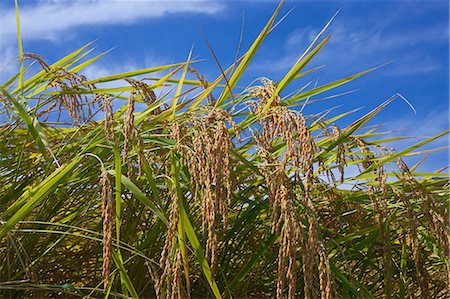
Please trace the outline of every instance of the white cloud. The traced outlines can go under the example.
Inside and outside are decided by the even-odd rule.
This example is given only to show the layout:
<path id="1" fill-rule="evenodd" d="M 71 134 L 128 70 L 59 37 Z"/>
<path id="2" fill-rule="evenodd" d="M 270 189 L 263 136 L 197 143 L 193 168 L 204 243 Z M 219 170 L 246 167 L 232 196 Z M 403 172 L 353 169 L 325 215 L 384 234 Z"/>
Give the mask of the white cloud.
<path id="1" fill-rule="evenodd" d="M 213 1 L 128 1 L 100 0 L 83 0 L 71 1 L 44 0 L 35 2 L 19 1 L 19 7 L 22 39 L 24 42 L 33 40 L 38 41 L 56 41 L 62 36 L 75 35 L 77 29 L 83 26 L 95 26 L 126 25 L 140 21 L 163 17 L 172 14 L 184 14 L 188 13 L 214 15 L 222 11 L 225 7 L 224 3 Z M 1 83 L 17 70 L 17 32 L 14 6 L 0 5 L 1 14 L 0 23 L 0 77 Z M 1 69 L 11 61 L 11 66 Z M 112 73 L 105 69 L 103 73 Z"/>
<path id="2" fill-rule="evenodd" d="M 99 1 L 92 0 L 88 1 L 79 1 L 40 1 L 34 5 L 24 5 L 20 6 L 20 14 L 22 33 L 23 39 L 36 39 L 40 40 L 53 39 L 63 33 L 80 26 L 128 24 L 145 19 L 155 18 L 164 16 L 168 14 L 183 13 L 216 14 L 224 9 L 224 4 L 211 1 Z M 14 9 L 10 7 L 9 9 L 3 8 L 2 17 L 0 20 L 0 37 L 2 41 L 11 39 L 16 37 L 16 28 L 15 13 Z"/>

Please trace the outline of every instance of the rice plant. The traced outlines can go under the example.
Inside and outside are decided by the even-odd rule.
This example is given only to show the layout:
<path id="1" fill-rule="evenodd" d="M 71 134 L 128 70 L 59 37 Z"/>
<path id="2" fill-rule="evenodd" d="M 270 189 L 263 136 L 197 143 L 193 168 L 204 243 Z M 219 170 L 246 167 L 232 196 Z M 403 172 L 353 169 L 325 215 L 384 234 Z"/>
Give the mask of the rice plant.
<path id="1" fill-rule="evenodd" d="M 260 45 L 276 24 L 280 4 L 251 47 L 215 80 L 205 80 L 190 57 L 184 62 L 147 68 L 99 78 L 86 78 L 79 73 L 103 55 L 90 57 L 92 44 L 87 44 L 50 65 L 40 55 L 22 52 L 19 33 L 20 71 L 1 85 L 0 200 L 0 293 L 2 298 L 38 297 L 192 298 L 445 298 L 449 293 L 450 264 L 449 193 L 448 175 L 441 172 L 417 173 L 417 165 L 406 165 L 404 157 L 429 153 L 434 150 L 420 151 L 420 147 L 449 133 L 443 132 L 400 151 L 387 146 L 393 139 L 365 124 L 399 97 L 394 96 L 343 128 L 338 125 L 340 120 L 353 118 L 353 110 L 328 118 L 329 112 L 309 115 L 304 108 L 314 104 L 314 99 L 373 70 L 369 70 L 317 87 L 302 86 L 298 80 L 314 72 L 308 65 L 330 38 L 321 32 L 278 83 L 264 77 L 246 89 L 237 88 L 239 81 Z M 135 109 L 136 102 L 145 104 L 145 109 Z M 286 96 L 286 88 L 298 91 Z"/>

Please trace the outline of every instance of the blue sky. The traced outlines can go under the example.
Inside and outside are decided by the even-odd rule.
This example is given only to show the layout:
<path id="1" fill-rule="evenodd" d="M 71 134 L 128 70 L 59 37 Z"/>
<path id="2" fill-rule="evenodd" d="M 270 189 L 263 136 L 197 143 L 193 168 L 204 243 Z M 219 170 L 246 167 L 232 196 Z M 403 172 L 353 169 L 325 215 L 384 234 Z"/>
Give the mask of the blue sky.
<path id="1" fill-rule="evenodd" d="M 336 106 L 335 115 L 359 107 L 365 107 L 347 121 L 350 122 L 399 92 L 410 101 L 417 110 L 416 114 L 402 101 L 398 100 L 386 108 L 372 123 L 384 124 L 386 129 L 406 129 L 399 134 L 428 137 L 447 129 L 449 124 L 449 1 L 406 1 L 287 1 L 282 10 L 281 15 L 293 10 L 285 20 L 275 29 L 264 43 L 240 85 L 244 87 L 258 77 L 267 77 L 276 81 L 286 73 L 310 42 L 336 11 L 341 10 L 328 31 L 332 39 L 311 63 L 311 67 L 325 65 L 323 69 L 296 83 L 297 88 L 311 81 L 315 84 L 323 84 L 389 61 L 394 62 L 329 94 L 330 95 L 356 89 L 353 93 L 308 107 L 305 113 L 314 113 Z M 96 38 L 97 53 L 114 47 L 113 51 L 84 72 L 88 77 L 92 77 L 185 60 L 192 45 L 194 45 L 194 57 L 207 59 L 194 66 L 210 80 L 215 79 L 219 71 L 199 30 L 206 35 L 222 65 L 226 67 L 234 61 L 240 35 L 243 15 L 245 22 L 242 50 L 246 50 L 270 17 L 277 3 L 273 1 L 129 1 L 98 0 L 100 1 L 19 1 L 24 51 L 42 54 L 49 63 Z M 13 1 L 3 1 L 0 5 L 0 67 L 17 58 L 16 33 Z M 444 151 L 432 158 L 424 167 L 430 169 L 449 165 L 448 151 Z M 14 63 L 0 72 L 0 81 L 8 77 L 14 72 Z M 433 143 L 435 147 L 447 145 L 448 139 Z M 408 141 L 395 145 L 403 148 L 412 142 Z"/>

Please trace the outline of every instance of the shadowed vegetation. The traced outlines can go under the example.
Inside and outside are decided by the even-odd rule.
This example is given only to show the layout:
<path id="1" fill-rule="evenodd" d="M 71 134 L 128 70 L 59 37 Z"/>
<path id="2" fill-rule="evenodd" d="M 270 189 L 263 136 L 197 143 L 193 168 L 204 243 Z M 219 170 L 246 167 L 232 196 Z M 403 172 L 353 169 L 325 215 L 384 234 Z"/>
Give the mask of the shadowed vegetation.
<path id="1" fill-rule="evenodd" d="M 0 298 L 45 297 L 248 298 L 445 298 L 448 293 L 450 236 L 448 215 L 449 201 L 448 175 L 439 171 L 428 173 L 415 171 L 420 164 L 408 166 L 402 158 L 431 152 L 418 148 L 449 133 L 445 131 L 398 152 L 386 144 L 402 137 L 393 138 L 365 124 L 398 97 L 394 96 L 345 127 L 337 126 L 341 121 L 352 118 L 354 111 L 332 116 L 330 110 L 311 115 L 306 112 L 324 93 L 364 75 L 370 70 L 320 86 L 311 87 L 304 78 L 317 69 L 308 69 L 308 63 L 330 39 L 321 32 L 279 83 L 262 77 L 246 89 L 238 88 L 239 81 L 260 45 L 275 25 L 281 3 L 251 47 L 215 80 L 207 82 L 196 69 L 190 55 L 186 62 L 149 68 L 100 78 L 86 78 L 79 73 L 104 54 L 91 57 L 92 45 L 88 44 L 52 64 L 35 54 L 22 52 L 19 33 L 20 71 L 1 86 L 0 199 Z"/>

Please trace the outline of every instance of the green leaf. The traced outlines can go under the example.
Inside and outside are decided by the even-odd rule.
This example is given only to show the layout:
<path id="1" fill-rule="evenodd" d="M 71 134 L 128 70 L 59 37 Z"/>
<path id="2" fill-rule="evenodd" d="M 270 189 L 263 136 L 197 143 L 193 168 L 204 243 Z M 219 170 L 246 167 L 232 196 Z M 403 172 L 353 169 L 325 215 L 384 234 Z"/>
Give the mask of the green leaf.
<path id="1" fill-rule="evenodd" d="M 155 72 L 162 71 L 173 67 L 177 67 L 181 65 L 185 65 L 184 61 L 183 63 L 178 63 L 160 66 L 148 68 L 141 69 L 127 72 L 117 74 L 103 77 L 95 79 L 85 82 L 85 84 L 91 84 L 108 82 L 112 81 L 119 80 L 136 76 Z"/>
<path id="2" fill-rule="evenodd" d="M 18 113 L 21 117 L 25 123 L 29 131 L 35 140 L 37 145 L 45 158 L 48 160 L 47 149 L 49 149 L 47 139 L 45 133 L 39 123 L 36 117 L 28 114 L 20 103 L 3 88 L 0 89 L 7 98 L 12 102 Z"/>
<path id="3" fill-rule="evenodd" d="M 194 229 L 189 219 L 183 200 L 183 196 L 180 189 L 178 177 L 179 177 L 178 168 L 176 164 L 175 159 L 172 154 L 171 165 L 173 180 L 175 183 L 176 191 L 181 204 L 179 205 L 180 221 L 193 249 L 198 261 L 209 284 L 216 298 L 222 298 L 221 294 L 217 286 L 216 282 L 212 279 L 211 270 L 209 265 L 204 255 L 203 249 L 197 237 Z"/>
<path id="4" fill-rule="evenodd" d="M 190 62 L 192 54 L 193 49 L 192 47 L 189 53 L 188 58 L 185 65 L 184 64 L 184 69 L 180 80 L 172 103 L 172 119 L 176 117 L 175 116 L 177 109 L 177 105 L 179 97 L 180 97 L 186 75 Z"/>
<path id="5" fill-rule="evenodd" d="M 445 130 L 447 131 L 442 132 L 420 142 L 401 151 L 386 156 L 379 159 L 379 162 L 384 165 L 385 164 L 396 159 L 397 158 L 404 156 L 409 153 L 416 149 L 441 137 L 448 134 L 450 130 Z M 379 166 L 375 163 L 374 163 L 366 169 L 357 176 L 354 178 L 356 179 L 360 176 L 372 171 Z"/>
<path id="6" fill-rule="evenodd" d="M 312 89 L 298 94 L 290 98 L 289 98 L 288 102 L 291 103 L 317 95 L 338 87 L 354 80 L 368 73 L 378 69 L 379 68 L 384 65 L 381 65 L 352 75 L 332 82 Z"/>
<path id="7" fill-rule="evenodd" d="M 347 290 L 354 294 L 357 298 L 364 298 L 350 282 L 340 270 L 335 266 L 333 262 L 330 261 L 330 268 L 333 273 L 339 280 L 345 288 Z"/>
<path id="8" fill-rule="evenodd" d="M 318 52 L 323 46 L 327 43 L 331 36 L 328 36 L 322 41 L 307 55 L 302 59 L 301 59 L 294 65 L 277 86 L 276 90 L 268 101 L 263 110 L 262 113 L 265 113 L 270 107 L 272 103 L 280 93 L 298 74 L 309 62 Z"/>
<path id="9" fill-rule="evenodd" d="M 121 260 L 118 254 L 115 250 L 112 250 L 112 255 L 114 262 L 120 273 L 120 276 L 124 278 L 123 280 L 126 287 L 127 291 L 131 294 L 132 298 L 139 298 L 139 296 L 134 287 L 122 261 Z"/>
<path id="10" fill-rule="evenodd" d="M 258 247 L 256 251 L 253 255 L 243 267 L 242 267 L 234 278 L 229 287 L 233 290 L 237 288 L 240 282 L 242 282 L 247 274 L 252 270 L 254 266 L 258 264 L 260 262 L 260 258 L 262 257 L 269 247 L 275 241 L 276 237 L 276 235 L 270 234 L 266 239 L 261 246 Z"/>
<path id="11" fill-rule="evenodd" d="M 78 156 L 70 163 L 57 169 L 38 185 L 24 192 L 21 197 L 17 200 L 15 205 L 9 207 L 4 213 L 6 215 L 19 208 L 0 228 L 0 239 L 4 237 L 18 222 L 26 218 L 31 212 L 35 208 L 46 198 L 73 169 L 78 166 L 82 158 Z"/>
<path id="12" fill-rule="evenodd" d="M 346 128 L 343 131 L 336 140 L 330 143 L 328 147 L 317 154 L 316 159 L 319 159 L 327 153 L 333 149 L 339 144 L 346 140 L 349 136 L 355 132 L 377 114 L 382 110 L 390 103 L 395 99 L 395 96 L 390 98 L 374 109 L 356 121 L 351 124 Z M 330 136 L 327 140 L 331 140 Z"/>
<path id="13" fill-rule="evenodd" d="M 217 101 L 215 107 L 220 106 L 227 98 L 235 86 L 247 67 L 261 45 L 263 41 L 267 36 L 285 0 L 281 0 L 276 9 L 271 17 L 265 26 L 251 46 L 247 52 L 243 56 L 240 60 L 241 62 L 237 67 L 235 71 L 230 78 L 227 85 L 222 92 Z"/>
<path id="14" fill-rule="evenodd" d="M 121 175 L 121 183 L 129 190 L 134 194 L 139 201 L 150 209 L 159 218 L 167 225 L 169 224 L 169 223 L 163 212 L 154 204 L 149 199 L 130 179 L 123 175 Z M 112 175 L 116 176 L 116 172 L 112 170 L 107 171 Z"/>
<path id="15" fill-rule="evenodd" d="M 19 11 L 18 2 L 19 1 L 15 0 L 15 12 L 16 16 L 17 34 L 17 38 L 19 55 L 20 73 L 19 80 L 19 84 L 18 88 L 19 90 L 23 90 L 24 77 L 23 62 L 23 50 L 21 34 Z"/>

